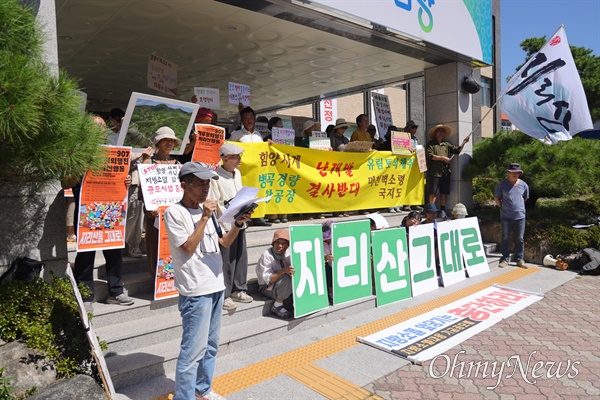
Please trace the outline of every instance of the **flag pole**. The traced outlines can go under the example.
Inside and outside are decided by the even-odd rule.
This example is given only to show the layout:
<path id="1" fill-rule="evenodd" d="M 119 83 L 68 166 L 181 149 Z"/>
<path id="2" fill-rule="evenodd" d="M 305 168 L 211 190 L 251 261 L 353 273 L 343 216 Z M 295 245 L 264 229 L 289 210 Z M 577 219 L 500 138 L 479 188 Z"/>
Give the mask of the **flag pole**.
<path id="1" fill-rule="evenodd" d="M 464 146 L 475 131 L 481 126 L 482 122 L 494 109 L 497 105 L 500 100 L 504 95 L 505 94 L 501 94 L 493 105 L 479 121 L 469 134 L 464 138 L 460 146 L 462 152 L 463 145 Z M 450 160 L 452 160 L 456 154 L 453 154 L 450 158 Z"/>

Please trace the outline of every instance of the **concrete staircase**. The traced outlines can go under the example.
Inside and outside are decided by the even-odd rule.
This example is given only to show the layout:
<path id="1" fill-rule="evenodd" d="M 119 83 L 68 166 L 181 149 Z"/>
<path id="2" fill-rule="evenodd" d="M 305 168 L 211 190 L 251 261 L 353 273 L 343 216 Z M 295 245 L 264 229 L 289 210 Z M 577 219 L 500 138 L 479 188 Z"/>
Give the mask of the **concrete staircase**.
<path id="1" fill-rule="evenodd" d="M 97 336 L 109 345 L 105 357 L 111 378 L 117 392 L 132 386 L 174 373 L 181 337 L 181 321 L 177 307 L 177 298 L 153 301 L 153 281 L 147 271 L 146 260 L 124 257 L 123 264 L 125 286 L 130 296 L 137 300 L 133 306 L 108 305 L 104 303 L 107 295 L 103 254 L 98 252 L 96 258 L 95 282 L 96 296 L 93 323 Z M 310 221 L 297 221 L 265 227 L 249 227 L 246 234 L 249 262 L 248 275 L 249 293 L 256 300 L 250 304 L 237 303 L 238 307 L 234 312 L 223 311 L 219 356 L 231 355 L 249 348 L 264 344 L 288 334 L 301 332 L 375 308 L 375 296 L 345 304 L 335 306 L 299 319 L 286 321 L 272 317 L 270 313 L 271 302 L 258 293 L 258 286 L 255 273 L 255 266 L 261 254 L 270 244 L 274 230 L 287 227 L 292 224 L 323 223 L 322 218 Z M 383 213 L 391 227 L 399 226 L 405 213 Z M 355 215 L 347 218 L 330 218 L 338 222 L 363 219 L 363 215 Z M 495 252 L 495 245 L 486 245 L 486 251 Z M 74 248 L 70 248 L 70 261 L 74 260 Z"/>
<path id="2" fill-rule="evenodd" d="M 177 298 L 153 301 L 153 281 L 147 271 L 146 259 L 123 258 L 124 283 L 129 295 L 137 300 L 133 306 L 108 305 L 104 303 L 108 295 L 102 252 L 97 252 L 96 258 L 95 281 L 96 300 L 92 322 L 97 336 L 109 345 L 105 357 L 111 378 L 117 392 L 127 387 L 174 373 L 181 337 L 181 321 L 177 307 Z M 287 227 L 293 224 L 323 223 L 323 218 L 310 221 L 297 221 L 265 227 L 249 227 L 246 234 L 249 262 L 248 275 L 249 293 L 256 300 L 250 304 L 236 303 L 239 307 L 233 312 L 223 311 L 219 356 L 230 355 L 248 348 L 269 342 L 293 330 L 294 333 L 310 329 L 331 321 L 340 319 L 375 307 L 375 296 L 333 307 L 296 320 L 284 321 L 271 316 L 270 311 L 272 300 L 268 300 L 258 293 L 258 285 L 256 280 L 255 267 L 259 257 L 270 244 L 274 230 Z M 399 226 L 405 213 L 383 213 L 391 226 Z M 363 219 L 362 214 L 344 218 L 330 218 L 338 222 Z M 69 261 L 74 261 L 75 256 L 74 245 L 69 248 Z"/>

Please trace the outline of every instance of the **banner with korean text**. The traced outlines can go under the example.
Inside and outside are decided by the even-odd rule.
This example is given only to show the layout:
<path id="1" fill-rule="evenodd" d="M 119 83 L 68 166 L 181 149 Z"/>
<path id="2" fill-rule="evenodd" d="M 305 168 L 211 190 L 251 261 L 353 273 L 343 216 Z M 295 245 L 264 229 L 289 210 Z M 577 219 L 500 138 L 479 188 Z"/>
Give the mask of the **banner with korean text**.
<path id="1" fill-rule="evenodd" d="M 80 193 L 78 216 L 77 243 L 77 252 L 124 248 L 125 244 L 125 228 L 127 205 L 127 188 L 125 183 L 129 170 L 131 147 L 115 146 L 105 146 L 107 150 L 107 158 L 104 167 L 98 172 L 88 171 L 83 180 Z"/>
<path id="2" fill-rule="evenodd" d="M 235 143 L 246 149 L 240 169 L 244 186 L 260 187 L 259 197 L 273 196 L 270 201 L 262 204 L 255 210 L 254 216 L 258 217 L 267 214 L 303 213 L 344 211 L 390 207 L 399 204 L 419 205 L 424 203 L 424 175 L 420 172 L 414 155 L 408 156 L 397 156 L 390 152 L 376 151 L 361 153 L 325 151 L 265 143 Z"/>
<path id="3" fill-rule="evenodd" d="M 290 248 L 292 265 L 294 266 L 295 272 L 292 276 L 293 287 L 294 317 L 296 318 L 327 308 L 329 304 L 327 292 L 323 250 L 322 231 L 321 225 L 290 226 Z"/>
<path id="4" fill-rule="evenodd" d="M 500 321 L 512 315 L 543 298 L 543 294 L 535 294 L 505 287 L 492 286 L 474 294 L 368 336 L 356 338 L 361 342 L 419 364 L 445 352 L 469 338 Z"/>
<path id="5" fill-rule="evenodd" d="M 170 298 L 178 296 L 178 292 L 174 286 L 174 266 L 172 261 L 168 238 L 168 234 L 164 222 L 164 213 L 169 206 L 159 206 L 159 216 L 156 221 L 159 221 L 159 240 L 157 256 L 157 264 L 155 280 L 154 300 Z"/>

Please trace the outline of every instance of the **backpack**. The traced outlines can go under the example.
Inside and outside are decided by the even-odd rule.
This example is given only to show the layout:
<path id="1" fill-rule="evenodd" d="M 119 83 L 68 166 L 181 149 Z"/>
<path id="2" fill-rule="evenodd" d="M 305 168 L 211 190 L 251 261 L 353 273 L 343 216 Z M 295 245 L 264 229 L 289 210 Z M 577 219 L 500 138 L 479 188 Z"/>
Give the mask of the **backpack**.
<path id="1" fill-rule="evenodd" d="M 569 263 L 569 270 L 579 271 L 579 274 L 584 275 L 593 275 L 595 276 L 600 275 L 600 252 L 593 248 L 586 248 L 579 253 L 576 258 Z"/>

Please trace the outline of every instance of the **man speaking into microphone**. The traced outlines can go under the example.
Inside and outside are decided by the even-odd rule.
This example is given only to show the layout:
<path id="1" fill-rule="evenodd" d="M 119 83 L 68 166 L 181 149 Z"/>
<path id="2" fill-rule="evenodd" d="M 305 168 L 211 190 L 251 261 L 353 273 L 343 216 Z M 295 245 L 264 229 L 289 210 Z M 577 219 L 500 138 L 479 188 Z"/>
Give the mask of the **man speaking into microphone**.
<path id="1" fill-rule="evenodd" d="M 223 309 L 231 312 L 237 308 L 236 302 L 249 303 L 253 301 L 252 297 L 247 294 L 247 279 L 248 261 L 245 232 L 246 223 L 240 229 L 239 234 L 229 248 L 221 248 L 225 289 Z M 212 183 L 208 198 L 218 201 L 217 217 L 223 215 L 227 206 L 243 187 L 241 172 L 237 169 L 240 165 L 244 148 L 232 143 L 226 143 L 221 146 L 220 153 L 222 164 L 216 171 L 220 179 Z M 223 230 L 227 232 L 232 228 L 231 224 L 222 223 Z"/>
<path id="2" fill-rule="evenodd" d="M 226 234 L 220 239 L 211 217 L 217 208 L 216 201 L 207 199 L 211 183 L 220 176 L 198 163 L 189 162 L 182 166 L 179 177 L 184 194 L 180 202 L 172 205 L 165 211 L 164 220 L 168 232 L 169 242 L 174 268 L 174 284 L 179 293 L 179 309 L 182 319 L 183 331 L 180 352 L 176 367 L 175 390 L 174 400 L 201 398 L 212 399 L 223 398 L 212 391 L 212 382 L 218 349 L 224 289 L 223 266 L 220 249 L 229 247 L 236 239 L 246 221 L 251 218 L 251 213 L 244 214 L 237 219 Z"/>

